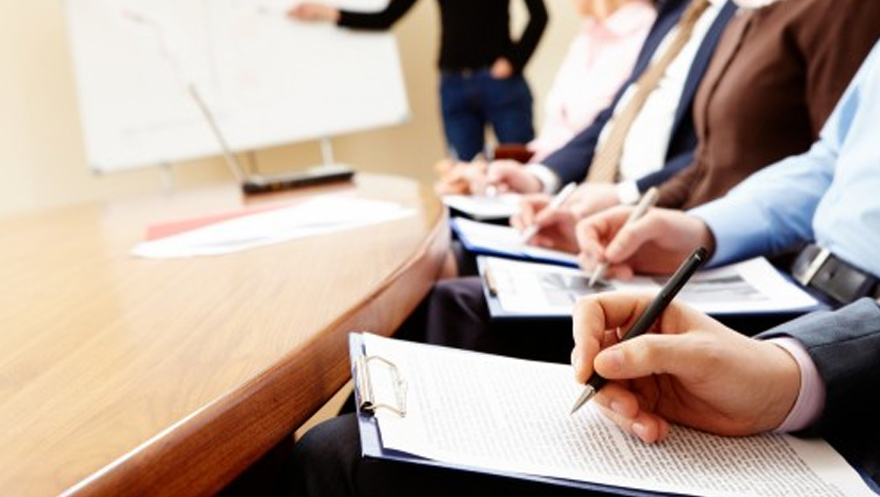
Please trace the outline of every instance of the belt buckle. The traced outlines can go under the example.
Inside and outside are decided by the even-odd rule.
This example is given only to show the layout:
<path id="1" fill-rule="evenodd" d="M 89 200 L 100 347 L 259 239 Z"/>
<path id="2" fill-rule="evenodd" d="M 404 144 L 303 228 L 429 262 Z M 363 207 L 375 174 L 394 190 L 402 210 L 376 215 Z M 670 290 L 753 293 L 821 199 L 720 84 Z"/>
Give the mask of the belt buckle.
<path id="1" fill-rule="evenodd" d="M 795 277 L 798 282 L 807 287 L 831 255 L 831 251 L 821 246 L 819 251 L 815 258 L 810 263 L 806 270 L 801 274 Z"/>

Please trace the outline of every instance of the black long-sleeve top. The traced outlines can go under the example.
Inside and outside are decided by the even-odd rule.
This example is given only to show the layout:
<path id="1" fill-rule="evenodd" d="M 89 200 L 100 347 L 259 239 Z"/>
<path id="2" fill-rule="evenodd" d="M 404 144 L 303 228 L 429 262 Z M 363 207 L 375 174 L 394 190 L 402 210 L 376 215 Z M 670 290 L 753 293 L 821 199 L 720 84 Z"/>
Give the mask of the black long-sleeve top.
<path id="1" fill-rule="evenodd" d="M 537 47 L 548 21 L 548 16 L 543 0 L 524 0 L 529 13 L 529 21 L 519 40 L 515 43 L 510 36 L 509 0 L 437 0 L 440 8 L 441 18 L 441 46 L 438 64 L 441 69 L 455 71 L 474 69 L 491 66 L 499 57 L 504 57 L 511 63 L 516 72 L 521 72 Z M 360 29 L 383 30 L 388 29 L 408 11 L 418 0 L 391 0 L 384 10 L 373 13 L 362 13 L 342 10 L 337 24 L 344 27 Z"/>

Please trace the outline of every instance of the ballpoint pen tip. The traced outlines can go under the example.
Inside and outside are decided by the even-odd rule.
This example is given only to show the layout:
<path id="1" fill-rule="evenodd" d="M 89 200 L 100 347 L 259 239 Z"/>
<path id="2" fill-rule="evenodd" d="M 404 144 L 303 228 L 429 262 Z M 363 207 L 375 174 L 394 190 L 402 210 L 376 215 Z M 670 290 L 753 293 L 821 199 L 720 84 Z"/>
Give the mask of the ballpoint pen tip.
<path id="1" fill-rule="evenodd" d="M 593 387 L 588 385 L 585 389 L 572 408 L 570 414 L 573 414 L 588 401 L 593 397 L 596 391 Z"/>

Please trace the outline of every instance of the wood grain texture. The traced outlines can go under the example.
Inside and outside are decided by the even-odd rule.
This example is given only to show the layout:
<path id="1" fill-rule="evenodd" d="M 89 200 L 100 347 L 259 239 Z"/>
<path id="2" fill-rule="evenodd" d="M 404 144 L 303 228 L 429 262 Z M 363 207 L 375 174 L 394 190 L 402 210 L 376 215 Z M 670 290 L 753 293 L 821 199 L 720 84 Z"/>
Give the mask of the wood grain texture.
<path id="1" fill-rule="evenodd" d="M 449 241 L 445 212 L 430 190 L 403 178 L 361 174 L 350 186 L 330 186 L 245 200 L 232 185 L 159 197 L 39 212 L 0 221 L 0 379 L 0 494 L 5 496 L 98 495 L 147 495 L 204 496 L 213 494 L 321 407 L 349 379 L 347 333 L 357 329 L 389 335 L 427 293 L 441 266 Z M 169 260 L 138 259 L 128 254 L 152 223 L 214 214 L 256 203 L 291 202 L 316 193 L 342 193 L 395 201 L 413 209 L 414 215 L 396 221 L 219 256 Z"/>

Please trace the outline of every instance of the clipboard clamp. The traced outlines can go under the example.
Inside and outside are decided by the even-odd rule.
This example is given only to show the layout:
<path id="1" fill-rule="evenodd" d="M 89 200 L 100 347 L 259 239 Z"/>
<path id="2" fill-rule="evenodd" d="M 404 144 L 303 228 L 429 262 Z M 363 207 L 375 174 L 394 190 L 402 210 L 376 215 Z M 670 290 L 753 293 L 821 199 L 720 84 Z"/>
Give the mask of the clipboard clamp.
<path id="1" fill-rule="evenodd" d="M 401 417 L 406 417 L 406 382 L 402 379 L 396 364 L 380 356 L 372 355 L 358 356 L 355 363 L 355 387 L 359 403 L 360 410 L 373 414 L 379 409 L 386 409 Z M 376 380 L 373 376 L 373 369 L 370 367 L 371 363 L 381 365 L 385 373 L 383 379 L 389 382 L 394 397 L 393 402 L 377 398 Z"/>

